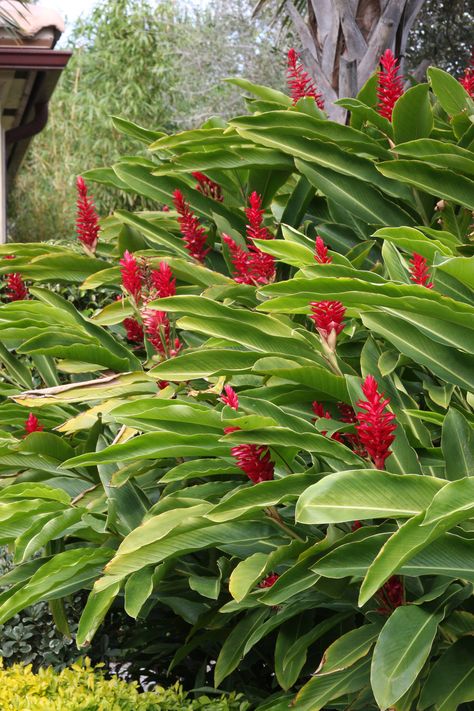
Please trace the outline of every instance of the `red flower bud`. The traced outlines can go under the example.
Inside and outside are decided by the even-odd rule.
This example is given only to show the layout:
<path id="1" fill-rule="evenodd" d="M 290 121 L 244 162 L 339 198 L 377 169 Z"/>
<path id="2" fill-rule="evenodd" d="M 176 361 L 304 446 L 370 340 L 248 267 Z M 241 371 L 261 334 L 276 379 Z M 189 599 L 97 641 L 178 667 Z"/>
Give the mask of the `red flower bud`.
<path id="1" fill-rule="evenodd" d="M 224 389 L 225 391 L 225 395 L 221 395 L 221 401 L 235 410 L 238 410 L 239 406 L 239 402 L 237 394 L 230 385 L 225 385 Z"/>
<path id="2" fill-rule="evenodd" d="M 41 432 L 45 427 L 40 423 L 38 419 L 34 414 L 30 412 L 28 417 L 25 422 L 24 427 L 26 435 L 30 434 L 34 432 Z"/>
<path id="3" fill-rule="evenodd" d="M 324 109 L 324 100 L 322 96 L 318 91 L 314 82 L 304 67 L 299 61 L 299 55 L 293 48 L 288 51 L 287 77 L 288 85 L 293 103 L 296 104 L 299 99 L 306 97 L 312 97 L 315 101 L 318 107 L 322 110 Z"/>
<path id="4" fill-rule="evenodd" d="M 223 198 L 222 191 L 220 185 L 200 172 L 197 171 L 192 173 L 192 175 L 197 181 L 196 189 L 204 195 L 213 199 L 219 202 L 223 202 Z"/>
<path id="5" fill-rule="evenodd" d="M 321 301 L 310 303 L 312 314 L 310 317 L 313 321 L 317 330 L 323 339 L 327 341 L 334 330 L 336 336 L 341 333 L 345 326 L 343 320 L 346 310 L 342 303 L 338 301 Z"/>
<path id="6" fill-rule="evenodd" d="M 194 214 L 190 208 L 189 203 L 185 200 L 181 191 L 178 189 L 173 192 L 173 203 L 179 215 L 178 221 L 185 244 L 187 250 L 192 257 L 200 262 L 204 262 L 205 257 L 210 250 L 205 248 L 207 237 L 205 230 L 200 223 L 198 218 Z"/>
<path id="7" fill-rule="evenodd" d="M 413 253 L 413 255 L 409 262 L 410 266 L 411 280 L 416 284 L 424 286 L 430 289 L 435 285 L 429 281 L 430 276 L 427 264 L 427 259 L 417 253 Z"/>
<path id="8" fill-rule="evenodd" d="M 324 242 L 322 238 L 318 235 L 315 242 L 315 253 L 314 257 L 317 262 L 321 264 L 332 263 L 332 257 L 328 255 L 328 249 Z"/>
<path id="9" fill-rule="evenodd" d="M 373 376 L 368 375 L 361 388 L 367 400 L 359 400 L 356 406 L 363 411 L 356 413 L 359 423 L 356 427 L 360 441 L 375 465 L 377 469 L 384 469 L 386 460 L 392 452 L 389 448 L 395 437 L 393 433 L 396 428 L 395 415 L 385 409 L 390 402 L 389 398 L 384 399 L 384 394 L 379 394 L 377 382 Z"/>
<path id="10" fill-rule="evenodd" d="M 176 294 L 176 279 L 173 279 L 173 273 L 167 262 L 161 262 L 158 269 L 153 270 L 151 274 L 152 283 L 157 292 L 158 298 L 163 298 L 173 296 Z"/>
<path id="11" fill-rule="evenodd" d="M 120 261 L 122 281 L 123 288 L 132 296 L 136 303 L 139 303 L 142 293 L 142 277 L 140 268 L 134 255 L 126 250 L 124 253 L 123 257 Z"/>
<path id="12" fill-rule="evenodd" d="M 6 275 L 7 279 L 6 287 L 7 291 L 7 297 L 10 301 L 14 301 L 25 300 L 28 298 L 28 290 L 20 274 L 18 273 L 10 273 Z"/>
<path id="13" fill-rule="evenodd" d="M 381 67 L 378 72 L 378 84 L 377 88 L 378 106 L 378 113 L 391 121 L 394 105 L 403 93 L 403 78 L 398 74 L 399 70 L 399 62 L 394 56 L 391 50 L 387 49 L 382 56 L 380 60 Z"/>
<path id="14" fill-rule="evenodd" d="M 76 183 L 78 196 L 77 204 L 76 230 L 78 238 L 84 246 L 86 252 L 94 255 L 96 248 L 100 231 L 99 220 L 92 197 L 88 195 L 87 187 L 82 177 L 79 176 Z"/>

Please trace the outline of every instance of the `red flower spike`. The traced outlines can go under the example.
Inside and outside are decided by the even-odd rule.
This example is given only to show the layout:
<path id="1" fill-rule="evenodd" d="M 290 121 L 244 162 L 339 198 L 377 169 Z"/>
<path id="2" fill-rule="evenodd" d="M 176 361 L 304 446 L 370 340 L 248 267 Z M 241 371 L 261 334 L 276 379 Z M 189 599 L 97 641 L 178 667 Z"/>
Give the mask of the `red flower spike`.
<path id="1" fill-rule="evenodd" d="M 258 193 L 254 191 L 251 194 L 249 198 L 249 207 L 244 210 L 249 223 L 246 227 L 247 236 L 249 240 L 258 239 L 272 239 L 272 235 L 267 228 L 263 226 L 263 219 L 264 211 L 261 207 L 262 199 Z"/>
<path id="2" fill-rule="evenodd" d="M 254 483 L 272 480 L 274 476 L 274 465 L 270 457 L 270 453 L 267 447 L 254 444 L 241 444 L 232 448 L 231 452 L 236 460 L 236 464 L 248 477 Z M 225 428 L 225 434 L 229 433 L 230 428 Z M 232 428 L 233 431 L 239 428 Z"/>
<path id="3" fill-rule="evenodd" d="M 405 604 L 404 586 L 402 579 L 398 576 L 394 575 L 388 579 L 386 583 L 382 587 L 375 595 L 377 601 L 381 603 L 381 606 L 376 611 L 384 615 L 390 615 L 396 608 Z"/>
<path id="4" fill-rule="evenodd" d="M 312 97 L 320 109 L 324 111 L 324 100 L 322 96 L 318 91 L 314 82 L 305 69 L 303 65 L 299 60 L 299 55 L 293 48 L 289 50 L 287 60 L 287 80 L 293 104 L 296 104 L 299 99 L 306 97 Z"/>
<path id="5" fill-rule="evenodd" d="M 200 172 L 197 171 L 192 173 L 192 175 L 197 181 L 196 189 L 204 195 L 213 199 L 219 202 L 223 202 L 223 198 L 222 191 L 220 185 Z"/>
<path id="6" fill-rule="evenodd" d="M 381 67 L 378 72 L 377 99 L 378 97 L 378 113 L 391 121 L 394 105 L 403 93 L 403 79 L 399 74 L 399 62 L 394 56 L 391 50 L 387 49 L 382 56 L 380 60 Z"/>
<path id="7" fill-rule="evenodd" d="M 169 206 L 165 204 L 165 205 L 162 206 L 161 209 L 162 212 L 169 212 L 170 210 Z"/>
<path id="8" fill-rule="evenodd" d="M 152 271 L 151 277 L 153 286 L 156 290 L 159 298 L 163 298 L 173 296 L 176 294 L 176 279 L 174 279 L 172 270 L 166 262 L 161 262 L 158 269 Z"/>
<path id="9" fill-rule="evenodd" d="M 173 203 L 179 215 L 178 220 L 187 251 L 195 259 L 203 263 L 210 248 L 205 248 L 207 237 L 205 230 L 200 223 L 198 218 L 194 214 L 190 208 L 189 203 L 185 200 L 181 191 L 177 188 L 173 194 Z"/>
<path id="10" fill-rule="evenodd" d="M 237 411 L 239 407 L 239 402 L 237 394 L 230 385 L 225 385 L 224 389 L 226 394 L 221 396 L 221 401 L 225 404 L 229 406 L 233 409 Z"/>
<path id="11" fill-rule="evenodd" d="M 6 275 L 7 279 L 6 285 L 7 293 L 7 297 L 10 301 L 14 301 L 25 300 L 28 298 L 28 290 L 20 274 L 18 273 L 10 273 Z"/>
<path id="12" fill-rule="evenodd" d="M 427 259 L 417 253 L 413 253 L 412 259 L 409 260 L 411 279 L 416 284 L 424 286 L 430 289 L 435 285 L 429 281 L 430 276 L 427 264 Z"/>
<path id="13" fill-rule="evenodd" d="M 222 238 L 229 249 L 232 264 L 234 268 L 233 277 L 236 282 L 251 285 L 266 284 L 274 280 L 275 274 L 275 262 L 272 256 L 264 253 L 254 245 L 250 246 L 248 251 L 241 248 L 229 235 L 223 234 Z"/>
<path id="14" fill-rule="evenodd" d="M 126 336 L 127 340 L 133 343 L 142 344 L 143 342 L 144 334 L 142 325 L 134 318 L 124 318 L 123 324 L 126 330 Z"/>
<path id="15" fill-rule="evenodd" d="M 142 295 L 142 276 L 140 267 L 134 255 L 126 250 L 124 253 L 123 257 L 120 261 L 121 269 L 122 285 L 125 290 L 132 296 L 136 303 L 139 303 Z"/>
<path id="16" fill-rule="evenodd" d="M 99 219 L 92 197 L 88 196 L 88 192 L 86 184 L 81 176 L 78 176 L 76 185 L 78 194 L 77 203 L 76 229 L 77 236 L 83 245 L 86 252 L 93 255 L 95 252 L 100 232 Z"/>
<path id="17" fill-rule="evenodd" d="M 471 98 L 474 98 L 474 49 L 471 53 L 471 56 L 469 64 L 466 68 L 463 77 L 459 81 L 466 91 L 467 91 Z"/>
<path id="18" fill-rule="evenodd" d="M 258 585 L 259 588 L 269 588 L 273 586 L 280 576 L 276 573 L 271 573 L 261 581 Z"/>
<path id="19" fill-rule="evenodd" d="M 377 469 L 384 469 L 386 460 L 392 452 L 389 448 L 395 437 L 393 433 L 396 428 L 395 415 L 388 411 L 383 411 L 390 402 L 389 398 L 384 399 L 384 394 L 378 393 L 378 384 L 373 376 L 368 375 L 361 388 L 367 400 L 359 400 L 356 406 L 363 411 L 356 414 L 359 422 L 356 428 L 360 441 Z"/>
<path id="20" fill-rule="evenodd" d="M 322 238 L 318 235 L 315 242 L 315 253 L 314 257 L 317 262 L 321 264 L 328 264 L 332 262 L 332 257 L 327 255 L 328 249 L 324 242 Z"/>
<path id="21" fill-rule="evenodd" d="M 353 423 L 357 422 L 357 416 L 352 406 L 342 402 L 338 402 L 337 405 L 341 416 L 340 418 L 342 422 L 347 423 Z"/>
<path id="22" fill-rule="evenodd" d="M 313 302 L 310 304 L 312 312 L 310 316 L 314 323 L 317 330 L 322 338 L 327 341 L 332 331 L 334 331 L 337 337 L 345 327 L 343 320 L 346 310 L 342 303 L 338 301 L 321 301 L 319 302 Z"/>
<path id="23" fill-rule="evenodd" d="M 351 527 L 351 531 L 353 532 L 361 528 L 362 527 L 362 523 L 358 520 L 354 520 Z"/>
<path id="24" fill-rule="evenodd" d="M 28 417 L 24 424 L 24 428 L 27 436 L 28 435 L 34 432 L 39 432 L 43 431 L 44 427 L 39 421 L 37 417 L 32 413 L 30 412 Z"/>
<path id="25" fill-rule="evenodd" d="M 164 356 L 168 353 L 170 345 L 170 322 L 165 312 L 151 309 L 145 309 L 142 314 L 146 334 L 148 339 L 157 352 Z"/>
<path id="26" fill-rule="evenodd" d="M 332 419 L 332 416 L 330 412 L 324 410 L 324 406 L 320 403 L 316 401 L 313 401 L 312 406 L 313 411 L 315 415 L 314 421 L 321 418 Z M 331 440 L 332 439 L 339 442 L 344 444 L 344 437 L 345 435 L 338 432 L 334 432 L 331 436 Z M 326 437 L 327 431 L 322 431 L 319 433 Z"/>

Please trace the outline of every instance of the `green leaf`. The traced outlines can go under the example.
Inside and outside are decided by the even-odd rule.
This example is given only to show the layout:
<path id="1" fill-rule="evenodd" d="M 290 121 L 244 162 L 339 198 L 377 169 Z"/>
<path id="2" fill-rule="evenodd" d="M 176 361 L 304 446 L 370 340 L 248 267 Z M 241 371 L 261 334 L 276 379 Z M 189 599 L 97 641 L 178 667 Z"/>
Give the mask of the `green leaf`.
<path id="1" fill-rule="evenodd" d="M 418 707 L 421 711 L 434 705 L 437 711 L 456 711 L 462 704 L 474 701 L 474 637 L 464 637 L 453 644 L 441 655 L 431 668 L 428 677 L 423 685 Z"/>
<path id="2" fill-rule="evenodd" d="M 280 479 L 263 482 L 246 487 L 232 494 L 213 508 L 206 514 L 206 518 L 217 522 L 221 522 L 237 518 L 252 511 L 261 509 L 294 499 L 314 481 L 314 476 L 305 474 L 293 474 Z"/>
<path id="3" fill-rule="evenodd" d="M 234 626 L 223 645 L 217 659 L 214 674 L 214 682 L 216 687 L 219 687 L 222 681 L 237 668 L 242 659 L 244 647 L 248 639 L 254 630 L 258 630 L 270 613 L 267 608 L 255 610 L 247 614 Z"/>
<path id="4" fill-rule="evenodd" d="M 103 621 L 114 600 L 120 591 L 121 587 L 121 580 L 109 583 L 105 589 L 98 590 L 95 586 L 88 598 L 86 605 L 82 613 L 79 623 L 76 638 L 76 643 L 79 648 L 89 646 L 98 628 Z"/>
<path id="5" fill-rule="evenodd" d="M 337 699 L 346 694 L 350 694 L 358 691 L 364 687 L 369 683 L 370 667 L 370 661 L 364 658 L 347 669 L 345 669 L 327 674 L 317 674 L 308 682 L 303 687 L 297 695 L 293 707 L 297 711 L 319 711 L 325 708 L 330 701 Z"/>
<path id="6" fill-rule="evenodd" d="M 451 115 L 460 113 L 464 111 L 468 110 L 468 100 L 469 96 L 465 89 L 456 79 L 446 72 L 436 67 L 430 67 L 427 71 L 428 76 L 432 89 L 441 105 L 446 112 Z"/>
<path id="7" fill-rule="evenodd" d="M 153 591 L 154 583 L 153 584 L 154 567 L 145 567 L 132 574 L 127 580 L 125 587 L 125 597 L 124 606 L 125 610 L 130 617 L 137 619 L 142 608 Z"/>
<path id="8" fill-rule="evenodd" d="M 404 695 L 413 684 L 418 676 L 430 653 L 437 630 L 441 615 L 430 613 L 418 606 L 408 606 L 404 605 L 396 609 L 391 615 L 381 631 L 374 649 L 371 671 L 371 683 L 373 692 L 380 709 L 386 709 L 390 707 Z"/>
<path id="9" fill-rule="evenodd" d="M 421 477 L 417 475 L 400 475 L 369 469 L 362 469 L 338 472 L 327 476 L 307 489 L 299 498 L 296 509 L 297 522 L 310 524 L 347 522 L 348 521 L 391 517 L 408 518 L 424 510 L 430 503 L 437 492 L 446 485 L 445 481 L 431 477 Z"/>
<path id="10" fill-rule="evenodd" d="M 328 647 L 324 653 L 318 673 L 326 674 L 331 673 L 345 669 L 351 666 L 360 659 L 367 655 L 379 635 L 381 628 L 380 622 L 374 622 L 348 632 L 340 637 Z"/>
<path id="11" fill-rule="evenodd" d="M 456 409 L 450 408 L 446 416 L 443 424 L 441 445 L 446 465 L 446 477 L 452 481 L 466 477 L 474 476 L 474 430 L 464 416 Z"/>
<path id="12" fill-rule="evenodd" d="M 394 132 L 394 136 L 396 144 L 417 139 L 428 137 L 433 129 L 433 117 L 429 95 L 429 88 L 427 84 L 419 84 L 407 90 L 398 100 L 395 104 L 393 112 L 392 121 Z"/>
<path id="13" fill-rule="evenodd" d="M 223 375 L 248 372 L 260 356 L 256 353 L 227 349 L 218 348 L 210 350 L 202 349 L 190 350 L 169 360 L 165 360 L 150 371 L 152 375 L 168 380 L 179 381 Z"/>
<path id="14" fill-rule="evenodd" d="M 105 563 L 112 557 L 114 551 L 104 548 L 91 549 L 85 548 L 67 550 L 56 555 L 41 566 L 24 586 L 13 594 L 0 605 L 0 623 L 4 623 L 18 612 L 40 600 L 57 599 L 77 591 L 86 587 L 99 576 Z"/>

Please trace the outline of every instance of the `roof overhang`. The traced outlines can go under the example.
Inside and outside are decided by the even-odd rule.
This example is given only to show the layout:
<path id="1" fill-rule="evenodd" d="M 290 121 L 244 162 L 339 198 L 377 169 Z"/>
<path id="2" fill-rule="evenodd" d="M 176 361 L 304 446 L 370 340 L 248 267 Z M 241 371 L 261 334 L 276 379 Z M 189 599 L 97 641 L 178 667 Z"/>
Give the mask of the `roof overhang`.
<path id="1" fill-rule="evenodd" d="M 10 184 L 22 161 L 32 137 L 44 128 L 47 120 L 49 101 L 62 71 L 70 60 L 71 52 L 33 46 L 21 46 L 0 46 L 0 104 L 2 125 L 5 131 L 6 149 L 6 163 L 8 182 Z"/>

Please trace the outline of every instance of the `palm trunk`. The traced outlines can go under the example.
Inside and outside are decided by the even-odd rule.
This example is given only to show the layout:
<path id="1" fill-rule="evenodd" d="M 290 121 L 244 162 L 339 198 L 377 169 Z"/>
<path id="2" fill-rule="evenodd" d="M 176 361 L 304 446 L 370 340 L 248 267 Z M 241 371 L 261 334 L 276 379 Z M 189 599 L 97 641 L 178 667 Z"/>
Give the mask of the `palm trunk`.
<path id="1" fill-rule="evenodd" d="M 389 48 L 400 58 L 402 70 L 405 50 L 409 32 L 425 0 L 307 0 L 307 19 L 303 18 L 291 0 L 286 0 L 286 9 L 303 47 L 302 58 L 324 96 L 329 117 L 337 121 L 345 121 L 345 109 L 332 103 L 339 98 L 355 96 L 378 66 L 379 59 L 384 50 Z"/>

